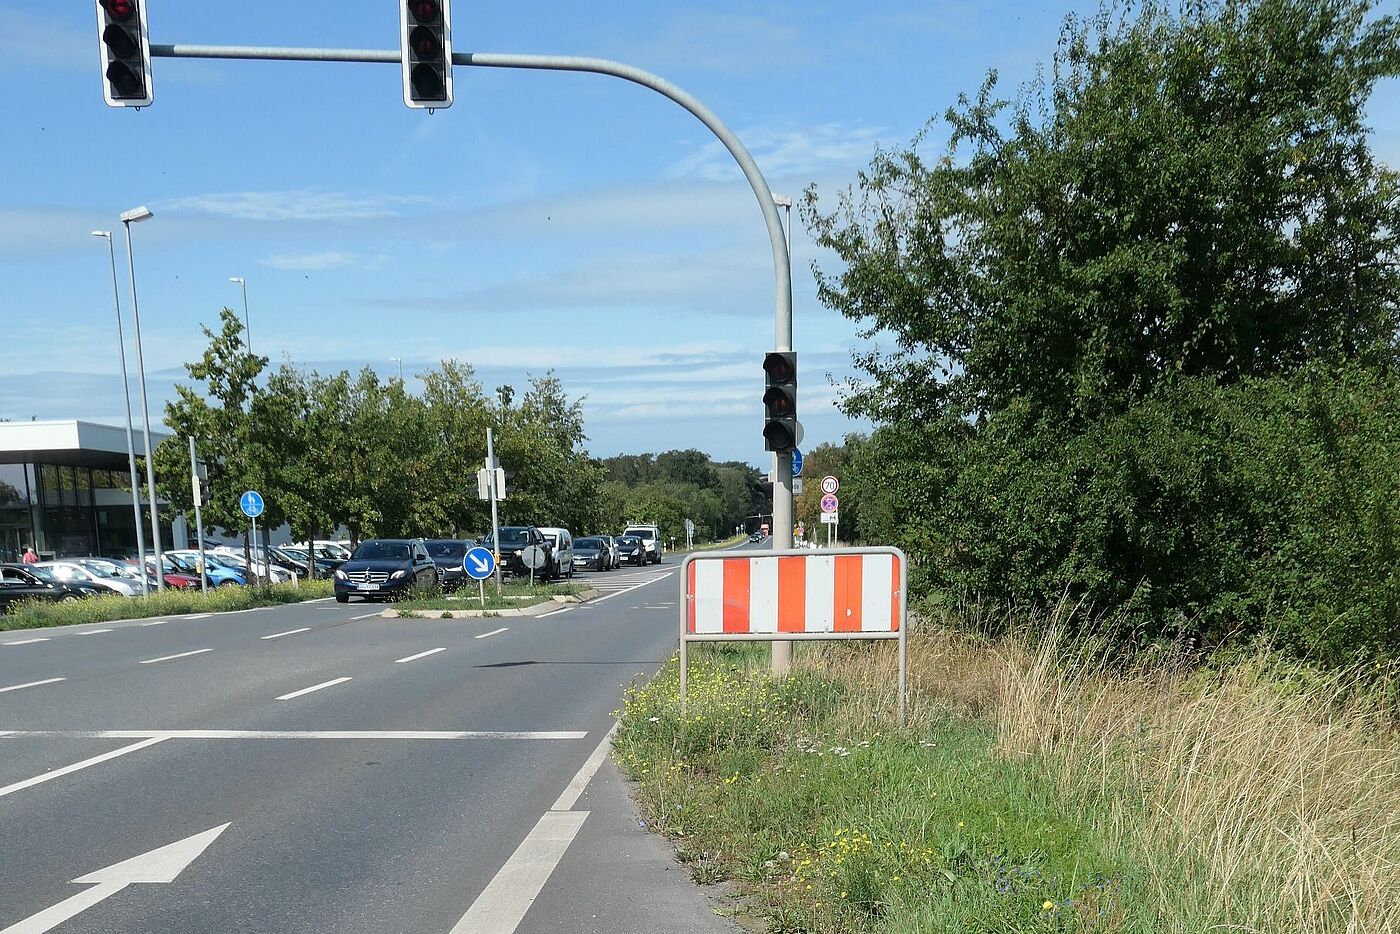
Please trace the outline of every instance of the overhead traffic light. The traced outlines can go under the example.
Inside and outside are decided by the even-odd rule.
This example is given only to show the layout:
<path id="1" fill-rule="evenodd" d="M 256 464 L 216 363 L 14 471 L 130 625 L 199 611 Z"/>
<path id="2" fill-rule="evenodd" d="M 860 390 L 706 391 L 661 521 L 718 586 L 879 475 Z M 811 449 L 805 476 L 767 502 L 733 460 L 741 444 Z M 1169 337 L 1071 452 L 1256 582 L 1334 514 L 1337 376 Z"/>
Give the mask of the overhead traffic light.
<path id="1" fill-rule="evenodd" d="M 452 76 L 450 26 L 450 0 L 400 0 L 402 70 L 404 103 L 411 108 L 432 109 L 449 107 L 452 103 Z"/>
<path id="2" fill-rule="evenodd" d="M 765 442 L 765 450 L 781 452 L 793 450 L 797 444 L 797 381 L 796 354 L 792 352 L 771 352 L 765 355 L 763 366 L 766 378 L 766 385 L 763 401 L 765 409 L 765 421 L 763 431 Z"/>
<path id="3" fill-rule="evenodd" d="M 97 11 L 104 100 L 111 107 L 141 107 L 152 104 L 151 61 L 144 0 L 97 0 Z"/>

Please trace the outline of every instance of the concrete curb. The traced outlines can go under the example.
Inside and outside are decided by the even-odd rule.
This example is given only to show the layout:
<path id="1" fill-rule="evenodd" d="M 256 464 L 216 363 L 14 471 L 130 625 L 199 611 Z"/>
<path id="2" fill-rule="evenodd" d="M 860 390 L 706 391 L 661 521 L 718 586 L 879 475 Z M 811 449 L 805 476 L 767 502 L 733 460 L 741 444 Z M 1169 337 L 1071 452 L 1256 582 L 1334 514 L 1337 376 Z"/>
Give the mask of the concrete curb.
<path id="1" fill-rule="evenodd" d="M 443 615 L 448 614 L 452 619 L 483 618 L 536 617 L 555 610 L 557 604 L 577 604 L 586 602 L 600 596 L 601 592 L 595 589 L 590 589 L 578 595 L 555 595 L 548 599 L 527 607 L 489 610 L 412 610 L 402 611 L 392 608 L 386 609 L 379 615 L 383 618 L 409 618 L 440 619 L 449 618 Z"/>

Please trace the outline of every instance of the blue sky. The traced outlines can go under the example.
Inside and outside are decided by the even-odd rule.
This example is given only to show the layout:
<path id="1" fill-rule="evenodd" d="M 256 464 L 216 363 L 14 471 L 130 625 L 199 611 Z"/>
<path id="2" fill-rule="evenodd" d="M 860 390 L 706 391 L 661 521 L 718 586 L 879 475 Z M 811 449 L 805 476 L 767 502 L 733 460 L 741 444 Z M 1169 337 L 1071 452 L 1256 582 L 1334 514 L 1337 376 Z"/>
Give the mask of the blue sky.
<path id="1" fill-rule="evenodd" d="M 404 108 L 396 66 L 156 60 L 154 106 L 139 112 L 106 108 L 100 94 L 95 19 L 89 2 L 47 5 L 1 0 L 0 71 L 8 92 L 0 172 L 0 417 L 121 419 L 107 248 L 88 231 L 115 228 L 120 211 L 146 203 L 157 217 L 133 228 L 149 388 L 155 412 L 204 345 L 198 327 L 242 299 L 230 276 L 247 277 L 254 350 L 325 372 L 368 365 L 406 378 L 448 356 L 472 362 L 489 388 L 553 369 L 584 403 L 592 453 L 599 455 L 696 446 L 717 457 L 766 464 L 760 434 L 761 354 L 773 344 L 771 260 L 760 215 L 747 185 L 701 124 L 659 95 L 601 76 L 457 68 L 454 107 L 432 115 Z M 658 71 L 703 100 L 746 141 L 775 192 L 795 197 L 813 181 L 828 198 L 852 181 L 878 144 L 901 145 L 995 66 L 1008 92 L 1051 55 L 1064 13 L 1091 3 L 944 0 L 934 3 L 458 2 L 453 17 L 456 50 L 595 55 Z M 153 42 L 396 48 L 394 0 L 210 5 L 162 0 L 151 5 Z M 795 335 L 802 376 L 799 408 L 810 446 L 862 427 L 838 413 L 829 380 L 847 375 L 857 328 L 817 303 L 810 263 L 830 266 L 797 223 L 793 232 Z M 1400 112 L 1390 85 L 1372 113 L 1377 152 L 1393 165 L 1400 150 Z"/>

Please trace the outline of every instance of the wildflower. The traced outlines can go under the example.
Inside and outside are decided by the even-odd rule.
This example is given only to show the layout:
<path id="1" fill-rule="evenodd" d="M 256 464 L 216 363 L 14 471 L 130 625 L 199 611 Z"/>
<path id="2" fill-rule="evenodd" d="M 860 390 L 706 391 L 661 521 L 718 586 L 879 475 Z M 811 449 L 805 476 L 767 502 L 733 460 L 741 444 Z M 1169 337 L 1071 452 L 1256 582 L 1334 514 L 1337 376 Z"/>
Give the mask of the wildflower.
<path id="1" fill-rule="evenodd" d="M 1056 906 L 1054 902 L 1049 900 L 1045 900 L 1042 905 L 1042 909 L 1045 911 L 1053 911 Z"/>

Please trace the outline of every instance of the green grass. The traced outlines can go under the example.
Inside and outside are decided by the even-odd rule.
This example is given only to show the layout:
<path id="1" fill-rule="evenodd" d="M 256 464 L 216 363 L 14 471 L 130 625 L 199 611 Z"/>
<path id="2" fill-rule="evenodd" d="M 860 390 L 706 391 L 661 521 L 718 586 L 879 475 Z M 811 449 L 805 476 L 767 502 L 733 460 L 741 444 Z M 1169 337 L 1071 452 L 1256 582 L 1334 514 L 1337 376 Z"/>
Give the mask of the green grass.
<path id="1" fill-rule="evenodd" d="M 918 729 L 901 730 L 884 717 L 872 718 L 847 684 L 803 669 L 778 682 L 766 675 L 766 646 L 735 648 L 702 647 L 692 654 L 688 711 L 682 716 L 678 701 L 678 669 L 674 659 L 652 682 L 628 690 L 616 746 L 616 759 L 637 783 L 649 825 L 670 837 L 698 880 L 735 879 L 778 932 L 1145 932 L 1157 929 L 1155 912 L 1139 894 L 1143 873 L 1132 857 L 1111 845 L 1095 809 L 1067 803 L 1044 763 L 999 757 L 992 727 L 967 717 L 922 718 Z"/>
<path id="2" fill-rule="evenodd" d="M 590 589 L 589 585 L 577 583 L 538 584 L 531 586 L 527 580 L 514 579 L 505 583 L 498 597 L 493 582 L 487 582 L 485 588 L 486 601 L 484 608 L 490 610 L 528 607 L 550 600 L 557 595 L 578 595 Z M 467 585 L 455 592 L 451 597 L 441 594 L 410 600 L 399 601 L 394 607 L 401 610 L 460 610 L 483 609 L 477 586 Z"/>
<path id="3" fill-rule="evenodd" d="M 17 630 L 194 613 L 220 612 L 291 603 L 331 596 L 332 590 L 330 581 L 318 581 L 255 587 L 232 586 L 213 588 L 205 595 L 197 589 L 185 590 L 168 589 L 143 597 L 132 598 L 119 595 L 89 597 L 78 601 L 59 603 L 28 601 L 12 606 L 6 614 L 0 616 L 0 631 Z"/>

